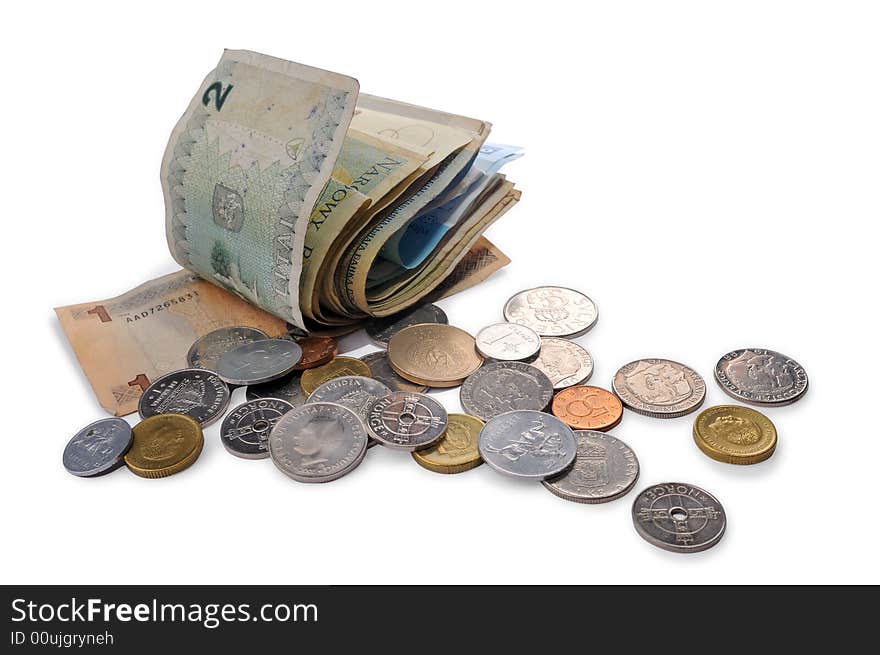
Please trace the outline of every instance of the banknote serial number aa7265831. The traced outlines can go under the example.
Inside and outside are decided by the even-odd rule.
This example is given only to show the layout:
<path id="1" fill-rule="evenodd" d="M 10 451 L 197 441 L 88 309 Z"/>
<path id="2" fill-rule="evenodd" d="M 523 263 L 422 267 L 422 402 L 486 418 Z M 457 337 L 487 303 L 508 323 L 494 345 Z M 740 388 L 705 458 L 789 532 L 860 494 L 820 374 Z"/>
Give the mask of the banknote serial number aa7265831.
<path id="1" fill-rule="evenodd" d="M 136 321 L 143 320 L 159 312 L 170 308 L 175 305 L 184 303 L 200 296 L 196 290 L 192 290 L 182 295 L 175 298 L 171 298 L 142 311 L 138 312 L 130 313 L 125 316 L 126 323 L 131 323 Z"/>

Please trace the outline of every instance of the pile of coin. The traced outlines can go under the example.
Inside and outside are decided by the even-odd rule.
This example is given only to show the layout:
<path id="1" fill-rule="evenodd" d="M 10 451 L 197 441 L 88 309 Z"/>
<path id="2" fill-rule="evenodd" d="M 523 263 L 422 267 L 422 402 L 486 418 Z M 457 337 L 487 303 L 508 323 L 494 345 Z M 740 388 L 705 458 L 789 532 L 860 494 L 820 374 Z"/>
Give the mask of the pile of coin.
<path id="1" fill-rule="evenodd" d="M 354 471 L 373 445 L 410 452 L 414 461 L 431 472 L 457 474 L 484 463 L 501 474 L 539 482 L 557 497 L 590 505 L 616 500 L 633 489 L 639 477 L 639 461 L 630 446 L 607 432 L 620 424 L 625 410 L 660 419 L 678 418 L 699 409 L 706 398 L 706 382 L 693 368 L 666 358 L 643 358 L 623 365 L 614 376 L 609 389 L 586 384 L 593 372 L 593 356 L 573 339 L 589 331 L 599 318 L 596 304 L 585 294 L 564 287 L 542 286 L 517 293 L 502 307 L 505 321 L 486 326 L 474 335 L 449 324 L 445 312 L 433 304 L 421 305 L 396 316 L 368 321 L 365 332 L 382 350 L 357 358 L 340 355 L 333 337 L 271 338 L 247 326 L 225 327 L 200 337 L 188 351 L 188 367 L 153 381 L 139 399 L 141 422 L 133 427 L 120 418 L 103 419 L 81 429 L 66 446 L 62 459 L 69 473 L 85 477 L 103 475 L 124 463 L 134 474 L 152 479 L 182 471 L 198 458 L 204 442 L 202 428 L 224 416 L 219 436 L 228 453 L 247 459 L 269 458 L 281 472 L 301 483 L 328 482 Z M 712 494 L 688 482 L 665 482 L 652 485 L 636 495 L 631 514 L 637 533 L 654 545 L 676 552 L 703 551 L 721 540 L 727 522 L 724 508 Z M 739 401 L 769 407 L 793 403 L 807 391 L 808 381 L 804 368 L 792 359 L 772 350 L 749 348 L 728 352 L 715 364 L 714 377 L 724 391 Z M 718 462 L 752 465 L 770 458 L 776 448 L 777 432 L 772 422 L 759 411 L 742 405 L 717 405 L 699 412 L 693 425 L 693 439 L 701 451 Z M 451 414 L 427 391 L 457 386 L 464 414 Z M 231 387 L 246 386 L 246 402 L 226 413 Z"/>

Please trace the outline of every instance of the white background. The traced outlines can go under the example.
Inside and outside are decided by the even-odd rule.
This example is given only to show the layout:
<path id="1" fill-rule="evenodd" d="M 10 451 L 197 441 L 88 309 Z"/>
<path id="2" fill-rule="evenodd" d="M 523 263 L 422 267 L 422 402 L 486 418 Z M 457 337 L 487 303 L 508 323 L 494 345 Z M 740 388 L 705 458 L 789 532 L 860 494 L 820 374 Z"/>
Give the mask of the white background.
<path id="1" fill-rule="evenodd" d="M 110 4 L 18 3 L 5 9 L 2 48 L 2 271 L 5 305 L 2 333 L 2 583 L 546 583 L 880 582 L 876 561 L 878 432 L 876 375 L 878 166 L 880 159 L 880 46 L 877 4 L 849 2 L 663 2 L 565 3 L 248 2 Z M 634 447 L 643 468 L 638 489 L 657 481 L 686 480 L 714 492 L 728 511 L 729 531 L 719 546 L 700 555 L 675 555 L 653 548 L 635 534 L 629 513 L 634 495 L 597 507 L 564 502 L 537 485 L 504 478 L 487 467 L 447 477 L 422 470 L 406 454 L 375 448 L 353 474 L 327 485 L 298 485 L 265 461 L 243 461 L 225 453 L 214 424 L 196 466 L 159 482 L 137 478 L 122 469 L 100 479 L 78 480 L 61 467 L 62 448 L 75 430 L 103 415 L 51 310 L 55 306 L 107 298 L 175 268 L 166 248 L 159 164 L 170 130 L 224 47 L 250 49 L 353 75 L 364 91 L 493 121 L 492 140 L 526 146 L 528 155 L 505 170 L 523 188 L 523 201 L 487 233 L 514 262 L 484 285 L 442 303 L 452 322 L 472 332 L 500 319 L 503 301 L 523 287 L 552 283 L 580 288 L 601 307 L 598 326 L 579 340 L 597 360 L 593 383 L 606 386 L 617 367 L 641 356 L 666 356 L 692 365 L 708 380 L 707 405 L 728 401 L 711 377 L 714 363 L 727 350 L 750 346 L 774 348 L 799 360 L 809 370 L 810 390 L 802 402 L 766 412 L 780 430 L 779 450 L 769 462 L 747 468 L 716 463 L 700 453 L 690 437 L 693 416 L 665 421 L 628 414 L 613 433 Z M 343 349 L 369 350 L 362 335 L 343 340 Z M 456 389 L 440 395 L 450 411 L 459 409 Z"/>

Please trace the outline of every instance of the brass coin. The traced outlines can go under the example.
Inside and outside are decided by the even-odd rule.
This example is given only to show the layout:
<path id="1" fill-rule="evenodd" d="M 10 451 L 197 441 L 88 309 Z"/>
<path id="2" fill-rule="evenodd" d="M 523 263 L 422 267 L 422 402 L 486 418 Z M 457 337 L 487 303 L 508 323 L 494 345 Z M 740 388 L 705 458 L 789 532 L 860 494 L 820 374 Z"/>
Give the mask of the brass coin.
<path id="1" fill-rule="evenodd" d="M 568 387 L 556 394 L 552 402 L 551 410 L 554 415 L 571 427 L 580 430 L 588 430 L 607 431 L 619 424 L 623 413 L 623 406 L 620 400 L 612 393 L 599 387 L 584 385 Z"/>
<path id="2" fill-rule="evenodd" d="M 369 366 L 359 359 L 346 356 L 340 356 L 334 358 L 327 363 L 304 371 L 301 380 L 301 386 L 304 393 L 309 396 L 322 384 L 332 379 L 344 376 L 357 376 L 372 377 Z"/>
<path id="3" fill-rule="evenodd" d="M 412 456 L 418 464 L 429 470 L 439 473 L 448 474 L 460 473 L 479 466 L 483 461 L 478 451 L 479 434 L 484 424 L 480 419 L 464 414 L 448 414 L 448 421 L 446 431 L 438 443 L 427 449 L 412 452 Z"/>
<path id="4" fill-rule="evenodd" d="M 418 324 L 406 328 L 393 335 L 388 344 L 388 359 L 393 369 L 401 376 L 413 382 L 434 387 L 451 387 L 459 385 L 482 365 L 484 359 L 477 353 L 474 337 L 457 327 L 443 324 Z"/>
<path id="5" fill-rule="evenodd" d="M 296 366 L 294 370 L 304 370 L 317 367 L 329 362 L 337 355 L 337 343 L 335 339 L 331 337 L 304 337 L 296 340 L 302 349 L 303 353 L 302 358 Z"/>
<path id="6" fill-rule="evenodd" d="M 694 421 L 693 436 L 698 447 L 711 458 L 722 462 L 734 464 L 754 464 L 768 459 L 774 453 L 777 443 L 777 433 L 773 424 L 766 416 L 751 408 L 734 405 L 721 405 L 708 408 L 700 413 Z"/>
<path id="7" fill-rule="evenodd" d="M 159 414 L 145 419 L 133 427 L 133 444 L 124 457 L 125 464 L 136 475 L 147 478 L 157 478 L 166 477 L 184 470 L 196 460 L 202 451 L 204 440 L 202 429 L 196 421 L 187 416 L 179 414 Z"/>

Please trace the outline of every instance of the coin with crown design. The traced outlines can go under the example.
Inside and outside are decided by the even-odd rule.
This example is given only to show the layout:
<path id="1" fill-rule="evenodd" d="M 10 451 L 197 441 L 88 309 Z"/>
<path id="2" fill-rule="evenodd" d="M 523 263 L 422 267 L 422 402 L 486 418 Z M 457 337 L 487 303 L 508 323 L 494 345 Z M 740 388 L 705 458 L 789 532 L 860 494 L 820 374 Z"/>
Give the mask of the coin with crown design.
<path id="1" fill-rule="evenodd" d="M 639 462 L 634 452 L 626 443 L 608 434 L 592 430 L 579 430 L 574 433 L 578 443 L 575 461 L 571 468 L 559 476 L 541 482 L 549 491 L 561 498 L 575 502 L 590 504 L 605 503 L 619 498 L 631 491 L 639 476 Z"/>
<path id="2" fill-rule="evenodd" d="M 230 390 L 221 378 L 214 372 L 203 369 L 184 369 L 167 374 L 157 379 L 144 391 L 139 400 L 138 409 L 140 416 L 145 419 L 160 414 L 182 414 L 192 418 L 203 427 L 219 419 L 227 407 L 230 397 Z"/>

